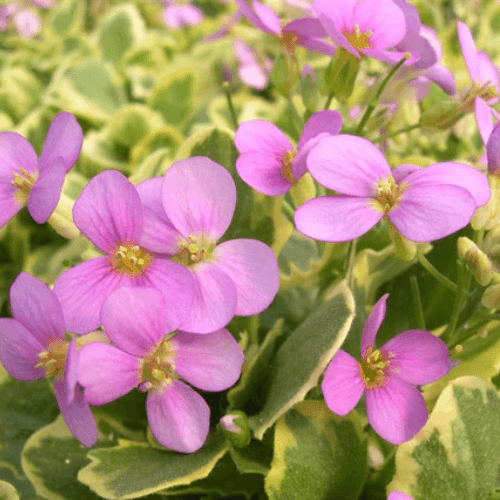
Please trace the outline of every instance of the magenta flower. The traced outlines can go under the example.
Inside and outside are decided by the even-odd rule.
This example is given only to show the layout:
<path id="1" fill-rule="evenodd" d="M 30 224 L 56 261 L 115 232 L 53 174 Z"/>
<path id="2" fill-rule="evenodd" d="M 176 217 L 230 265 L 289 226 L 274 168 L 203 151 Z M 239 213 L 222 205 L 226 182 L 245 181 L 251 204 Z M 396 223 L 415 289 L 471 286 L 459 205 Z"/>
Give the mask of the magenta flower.
<path id="1" fill-rule="evenodd" d="M 26 273 L 20 273 L 10 288 L 10 301 L 13 318 L 0 318 L 0 361 L 11 376 L 19 380 L 28 381 L 40 379 L 44 377 L 53 379 L 54 390 L 57 402 L 63 417 L 69 429 L 78 440 L 87 447 L 92 446 L 97 441 L 97 428 L 82 388 L 77 381 L 78 366 L 80 353 L 77 349 L 75 339 L 68 342 L 65 337 L 65 322 L 61 306 L 54 292 L 44 283 Z"/>
<path id="2" fill-rule="evenodd" d="M 385 316 L 388 294 L 384 294 L 377 302 L 368 316 L 363 329 L 361 343 L 361 362 L 356 361 L 350 354 L 342 350 L 338 351 L 326 369 L 322 385 L 322 391 L 327 405 L 331 411 L 339 415 L 347 415 L 355 406 L 366 392 L 366 405 L 368 421 L 375 431 L 384 439 L 394 444 L 400 444 L 412 438 L 423 426 L 427 420 L 428 414 L 425 402 L 420 392 L 414 385 L 423 385 L 434 381 L 445 375 L 451 368 L 448 350 L 444 342 L 427 331 L 421 330 L 409 330 L 398 335 L 387 342 L 378 350 L 374 346 L 376 335 Z"/>
<path id="3" fill-rule="evenodd" d="M 389 52 L 389 49 L 394 48 L 404 39 L 407 31 L 404 12 L 391 0 L 344 0 L 340 1 L 322 0 L 313 0 L 313 6 L 326 33 L 337 45 L 360 59 L 364 55 L 391 63 L 399 62 L 406 53 L 395 50 Z M 416 56 L 412 56 L 406 64 L 416 61 Z"/>
<path id="4" fill-rule="evenodd" d="M 489 200 L 491 193 L 486 177 L 471 167 L 455 162 L 437 163 L 424 168 L 413 165 L 402 165 L 392 171 L 379 150 L 366 139 L 348 135 L 322 137 L 307 157 L 307 166 L 312 176 L 327 188 L 336 191 L 340 195 L 319 197 L 304 204 L 295 212 L 295 221 L 297 229 L 311 238 L 334 242 L 348 241 L 364 234 L 384 217 L 407 239 L 417 242 L 431 241 L 442 238 L 466 226 L 477 208 Z"/>
<path id="5" fill-rule="evenodd" d="M 235 209 L 236 199 L 236 187 L 230 174 L 220 165 L 205 157 L 195 157 L 177 162 L 168 169 L 163 179 L 155 178 L 143 182 L 137 188 L 145 208 L 145 227 L 140 246 L 169 257 L 188 268 L 195 280 L 195 298 L 192 314 L 178 327 L 185 331 L 196 333 L 207 333 L 218 330 L 228 324 L 234 315 L 246 316 L 256 314 L 266 309 L 274 298 L 279 288 L 279 272 L 276 258 L 270 248 L 262 242 L 251 239 L 235 239 L 216 245 L 229 226 Z"/>
<path id="6" fill-rule="evenodd" d="M 413 498 L 406 494 L 402 492 L 395 490 L 391 492 L 390 492 L 387 498 L 387 500 L 414 500 Z"/>
<path id="7" fill-rule="evenodd" d="M 170 325 L 175 322 L 160 293 L 152 288 L 134 288 L 124 287 L 111 294 L 106 300 L 102 309 L 102 322 L 107 335 L 114 345 L 103 343 L 88 344 L 82 348 L 79 375 L 79 380 L 85 388 L 88 401 L 94 405 L 103 405 L 118 398 L 137 387 L 143 392 L 148 392 L 146 406 L 149 425 L 154 436 L 163 446 L 179 452 L 190 453 L 200 449 L 208 434 L 210 410 L 203 398 L 189 386 L 178 379 L 183 379 L 191 385 L 204 391 L 221 391 L 233 385 L 239 378 L 244 357 L 242 350 L 229 332 L 223 329 L 204 336 L 181 332 L 172 337 Z"/>
<path id="8" fill-rule="evenodd" d="M 475 117 L 479 132 L 484 145 L 486 146 L 495 126 L 494 124 L 500 122 L 500 114 L 495 109 L 491 107 L 481 98 L 477 97 L 474 102 L 474 109 Z"/>
<path id="9" fill-rule="evenodd" d="M 237 148 L 241 155 L 236 162 L 236 168 L 241 178 L 253 188 L 267 195 L 274 196 L 281 195 L 287 192 L 293 184 L 297 182 L 307 170 L 306 160 L 309 153 L 321 137 L 328 135 L 337 135 L 342 125 L 342 117 L 338 112 L 326 110 L 313 114 L 305 125 L 296 149 L 281 130 L 271 123 L 264 120 L 253 120 L 242 123 L 237 129 L 234 139 Z"/>
<path id="10" fill-rule="evenodd" d="M 500 124 L 497 124 L 492 131 L 489 137 L 486 145 L 487 165 L 489 173 L 498 176 L 500 173 Z"/>
<path id="11" fill-rule="evenodd" d="M 257 90 L 263 90 L 267 87 L 269 80 L 269 75 L 273 66 L 272 60 L 265 56 L 258 56 L 256 52 L 245 43 L 239 40 L 234 40 L 233 47 L 236 59 L 239 63 L 238 74 L 239 78 L 244 84 Z"/>
<path id="12" fill-rule="evenodd" d="M 72 168 L 78 158 L 83 140 L 82 130 L 72 114 L 65 112 L 60 112 L 51 122 L 39 161 L 31 144 L 22 136 L 13 132 L 0 132 L 0 227 L 3 227 L 26 203 L 29 212 L 35 221 L 40 224 L 47 221 L 57 205 L 66 173 Z"/>
<path id="13" fill-rule="evenodd" d="M 100 309 L 107 296 L 122 285 L 142 287 L 147 286 L 156 288 L 162 292 L 170 309 L 170 318 L 176 320 L 168 326 L 173 330 L 191 313 L 194 297 L 194 281 L 190 272 L 180 265 L 161 258 L 157 258 L 155 254 L 139 246 L 144 228 L 144 211 L 137 191 L 124 175 L 117 171 L 108 170 L 91 179 L 76 201 L 73 210 L 73 218 L 76 226 L 94 245 L 106 255 L 88 260 L 62 273 L 54 285 L 54 290 L 63 308 L 69 330 L 78 333 L 85 333 L 100 327 Z"/>
<path id="14" fill-rule="evenodd" d="M 163 0 L 165 7 L 162 13 L 162 18 L 165 25 L 172 30 L 177 30 L 184 26 L 193 26 L 200 23 L 203 18 L 203 12 L 197 7 L 191 4 L 177 5 L 169 0 Z"/>

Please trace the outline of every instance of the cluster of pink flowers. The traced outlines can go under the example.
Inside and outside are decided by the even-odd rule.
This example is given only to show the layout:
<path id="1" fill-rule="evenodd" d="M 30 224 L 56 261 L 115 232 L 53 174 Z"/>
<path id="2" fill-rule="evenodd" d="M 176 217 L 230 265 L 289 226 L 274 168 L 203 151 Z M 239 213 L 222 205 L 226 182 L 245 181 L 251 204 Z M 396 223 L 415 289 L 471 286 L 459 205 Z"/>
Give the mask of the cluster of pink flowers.
<path id="1" fill-rule="evenodd" d="M 40 32 L 42 25 L 40 17 L 33 9 L 33 7 L 44 9 L 50 8 L 53 4 L 52 0 L 15 0 L 0 6 L 0 31 L 5 31 L 12 24 L 19 35 L 25 38 L 32 38 Z"/>

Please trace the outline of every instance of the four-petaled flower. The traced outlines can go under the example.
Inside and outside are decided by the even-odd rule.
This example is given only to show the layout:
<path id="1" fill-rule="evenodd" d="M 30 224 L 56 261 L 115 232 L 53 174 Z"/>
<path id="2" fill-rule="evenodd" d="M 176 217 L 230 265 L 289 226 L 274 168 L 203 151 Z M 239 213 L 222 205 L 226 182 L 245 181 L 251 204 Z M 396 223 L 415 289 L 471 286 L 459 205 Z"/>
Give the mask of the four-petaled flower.
<path id="1" fill-rule="evenodd" d="M 107 298 L 102 308 L 102 322 L 107 335 L 114 345 L 103 343 L 94 343 L 84 346 L 81 351 L 79 379 L 85 388 L 87 399 L 91 405 L 102 405 L 119 398 L 136 387 L 147 394 L 146 409 L 151 431 L 159 443 L 170 449 L 186 453 L 194 452 L 202 446 L 208 434 L 210 410 L 204 399 L 190 387 L 179 379 L 183 379 L 193 386 L 205 391 L 222 391 L 232 386 L 239 378 L 244 357 L 242 350 L 229 332 L 224 329 L 203 336 L 183 332 L 179 332 L 172 336 L 170 326 L 174 321 L 161 293 L 154 289 L 122 287 Z"/>
<path id="2" fill-rule="evenodd" d="M 346 415 L 355 407 L 364 393 L 366 394 L 366 405 L 368 421 L 376 432 L 384 439 L 394 444 L 400 444 L 412 438 L 423 426 L 427 420 L 428 412 L 425 402 L 420 392 L 414 385 L 423 385 L 434 381 L 447 374 L 451 367 L 448 350 L 444 342 L 427 331 L 421 330 L 410 330 L 402 333 L 391 339 L 378 349 L 374 346 L 376 334 L 385 316 L 388 294 L 384 294 L 377 302 L 368 316 L 363 329 L 361 343 L 361 361 L 359 362 L 344 350 L 339 350 L 327 367 L 321 387 L 327 405 L 331 411 L 339 415 Z"/>

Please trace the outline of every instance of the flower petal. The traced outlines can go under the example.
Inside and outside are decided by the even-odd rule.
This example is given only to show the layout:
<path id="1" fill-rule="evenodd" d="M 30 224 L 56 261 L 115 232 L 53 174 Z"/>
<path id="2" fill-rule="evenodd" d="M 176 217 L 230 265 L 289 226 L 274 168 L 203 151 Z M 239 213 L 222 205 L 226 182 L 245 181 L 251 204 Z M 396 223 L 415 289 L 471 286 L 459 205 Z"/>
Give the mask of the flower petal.
<path id="1" fill-rule="evenodd" d="M 192 267 L 193 274 L 195 279 L 195 298 L 193 308 L 190 315 L 178 328 L 184 331 L 203 334 L 215 331 L 220 329 L 227 325 L 235 314 L 237 302 L 237 293 L 235 285 L 231 277 L 212 263 L 202 262 Z"/>
<path id="2" fill-rule="evenodd" d="M 165 308 L 165 304 L 162 293 L 155 288 L 139 287 L 121 287 L 110 294 L 104 302 L 101 311 L 102 324 L 107 336 L 117 347 L 134 356 L 145 357 L 154 345 L 169 332 L 166 315 L 169 311 Z"/>
<path id="3" fill-rule="evenodd" d="M 394 179 L 397 184 L 401 183 L 409 174 L 422 168 L 417 165 L 411 164 L 402 164 L 392 170 L 392 175 Z"/>
<path id="4" fill-rule="evenodd" d="M 337 111 L 325 110 L 313 114 L 308 120 L 304 126 L 303 130 L 298 143 L 297 148 L 299 151 L 305 144 L 305 143 L 323 133 L 331 135 L 336 135 L 340 132 L 342 125 L 342 116 Z"/>
<path id="5" fill-rule="evenodd" d="M 76 201 L 73 208 L 73 216 L 75 224 L 86 237 L 97 247 L 106 253 L 110 250 L 111 246 L 121 242 L 129 242 L 138 243 L 143 230 L 143 211 L 137 190 L 124 175 L 117 171 L 109 170 L 99 174 L 89 181 Z"/>
<path id="6" fill-rule="evenodd" d="M 288 151 L 293 150 L 293 146 L 284 133 L 277 127 L 273 124 L 265 120 L 250 120 L 240 124 L 235 134 L 234 140 L 236 147 L 241 154 L 251 152 L 257 152 L 263 154 L 267 154 L 274 157 L 278 160 Z"/>
<path id="7" fill-rule="evenodd" d="M 65 329 L 65 318 L 59 301 L 55 293 L 43 282 L 27 273 L 21 272 L 17 277 L 10 289 L 10 302 L 13 317 L 24 325 L 40 343 L 45 348 L 49 339 L 64 339 Z"/>
<path id="8" fill-rule="evenodd" d="M 486 150 L 488 166 L 488 172 L 493 173 L 500 171 L 500 124 L 497 124 L 491 133 L 488 139 L 486 146 Z"/>
<path id="9" fill-rule="evenodd" d="M 87 333 L 101 326 L 100 313 L 101 307 L 107 296 L 121 285 L 130 284 L 130 278 L 121 276 L 117 273 L 113 272 L 106 257 L 99 257 L 84 262 L 62 273 L 54 284 L 54 290 L 62 307 L 68 331 L 78 333 Z"/>
<path id="10" fill-rule="evenodd" d="M 56 158 L 50 168 L 41 171 L 39 176 L 32 187 L 29 193 L 27 203 L 28 210 L 33 219 L 40 224 L 45 223 L 53 213 L 59 201 L 63 184 L 65 179 L 66 172 L 61 158 Z"/>
<path id="11" fill-rule="evenodd" d="M 428 415 L 426 404 L 420 392 L 414 387 L 394 375 L 389 375 L 384 387 L 370 390 L 366 392 L 366 404 L 368 421 L 375 431 L 384 439 L 393 444 L 398 445 L 411 439 L 426 423 Z"/>
<path id="12" fill-rule="evenodd" d="M 490 199 L 491 193 L 488 181 L 485 175 L 472 167 L 456 162 L 444 162 L 431 165 L 413 172 L 404 179 L 413 186 L 421 186 L 434 184 L 434 187 L 438 192 L 441 188 L 440 184 L 457 186 L 466 189 L 474 199 L 477 206 L 484 205 Z"/>
<path id="13" fill-rule="evenodd" d="M 440 339 L 429 332 L 424 330 L 409 330 L 394 337 L 384 344 L 381 349 L 392 353 L 396 356 L 391 360 L 391 368 L 396 368 L 398 378 L 415 385 L 423 385 L 434 381 L 442 377 L 448 373 L 451 367 L 448 349 L 445 343 Z"/>
<path id="14" fill-rule="evenodd" d="M 268 307 L 278 292 L 279 286 L 279 272 L 277 260 L 270 247 L 259 241 L 251 239 L 238 239 L 225 242 L 215 248 L 213 255 L 216 261 L 215 265 L 224 271 L 232 280 L 236 288 L 237 296 L 236 315 L 248 316 L 259 313 Z"/>
<path id="15" fill-rule="evenodd" d="M 0 179 L 0 229 L 9 222 L 23 206 L 23 204 L 16 200 L 16 194 L 17 190 L 10 182 L 10 180 Z"/>
<path id="16" fill-rule="evenodd" d="M 79 352 L 79 381 L 85 389 L 85 395 L 88 402 L 93 405 L 102 405 L 115 400 L 132 390 L 139 382 L 140 359 L 106 343 L 98 342 L 84 345 Z"/>
<path id="17" fill-rule="evenodd" d="M 380 178 L 386 178 L 391 172 L 390 168 L 380 150 L 368 140 L 354 136 L 341 134 L 343 135 L 323 137 L 308 155 L 307 166 L 312 176 L 320 183 L 326 187 L 342 194 L 367 197 L 373 196 L 375 187 Z"/>
<path id="18" fill-rule="evenodd" d="M 488 84 L 498 91 L 499 79 L 498 69 L 497 68 L 486 54 L 485 52 L 479 50 L 478 55 L 478 60 L 480 79 L 480 83 L 484 85 Z M 498 101 L 498 98 L 495 98 L 488 101 L 490 104 Z"/>
<path id="19" fill-rule="evenodd" d="M 281 25 L 280 20 L 276 13 L 269 7 L 255 0 L 253 0 L 252 3 L 253 10 L 258 17 L 260 21 L 265 28 L 265 31 L 269 32 L 276 35 L 280 35 L 281 31 Z"/>
<path id="20" fill-rule="evenodd" d="M 69 343 L 64 367 L 64 385 L 67 398 L 67 404 L 71 404 L 74 399 L 78 381 L 79 359 L 79 353 L 76 346 L 76 339 L 73 337 Z"/>
<path id="21" fill-rule="evenodd" d="M 138 278 L 133 281 L 133 286 L 148 287 L 154 287 L 162 293 L 164 299 L 166 310 L 165 316 L 166 322 L 166 331 L 170 332 L 178 328 L 181 323 L 190 316 L 194 308 L 195 298 L 196 282 L 190 270 L 179 264 L 160 258 L 156 258 L 151 263 L 144 276 Z"/>
<path id="22" fill-rule="evenodd" d="M 200 335 L 182 332 L 176 335 L 171 341 L 176 350 L 175 359 L 175 372 L 192 385 L 204 391 L 221 391 L 233 386 L 241 375 L 241 369 L 244 358 L 243 352 L 239 345 L 226 328 L 206 335 Z"/>
<path id="23" fill-rule="evenodd" d="M 401 234 L 411 241 L 420 242 L 432 241 L 443 238 L 468 225 L 472 216 L 476 209 L 476 203 L 468 191 L 460 187 L 448 185 L 428 185 L 410 186 L 404 194 L 401 202 L 387 216 Z"/>
<path id="24" fill-rule="evenodd" d="M 241 81 L 246 85 L 250 87 L 254 88 L 258 90 L 264 90 L 267 86 L 269 82 L 269 76 L 267 71 L 261 66 L 257 63 L 253 64 L 248 64 L 240 66 L 238 70 L 238 75 Z"/>
<path id="25" fill-rule="evenodd" d="M 201 232 L 207 237 L 216 241 L 221 237 L 230 225 L 236 205 L 236 189 L 235 184 L 230 174 L 225 168 L 206 157 L 193 157 L 177 162 L 169 168 L 165 174 L 162 190 L 162 199 L 165 212 L 177 230 L 184 236 L 196 235 Z"/>
<path id="26" fill-rule="evenodd" d="M 479 82 L 480 80 L 479 65 L 478 54 L 472 34 L 468 26 L 459 20 L 457 23 L 457 33 L 460 46 L 470 77 L 473 82 Z"/>
<path id="27" fill-rule="evenodd" d="M 454 95 L 456 92 L 456 87 L 455 80 L 453 75 L 449 69 L 440 64 L 437 64 L 425 70 L 425 76 L 438 85 L 447 93 L 450 95 Z"/>
<path id="28" fill-rule="evenodd" d="M 353 357 L 343 350 L 339 350 L 334 357 L 328 366 L 325 372 L 321 387 L 326 404 L 331 411 L 338 415 L 344 416 L 351 411 L 359 401 L 363 394 L 365 387 L 363 380 L 360 374 L 360 365 Z"/>
<path id="29" fill-rule="evenodd" d="M 394 490 L 395 491 L 390 492 L 387 498 L 387 500 L 414 500 L 413 498 L 403 492 Z"/>
<path id="30" fill-rule="evenodd" d="M 10 375 L 17 379 L 26 381 L 39 379 L 44 377 L 45 373 L 44 368 L 35 368 L 35 366 L 40 360 L 38 356 L 45 348 L 33 334 L 17 320 L 8 318 L 0 318 L 0 361 Z"/>
<path id="31" fill-rule="evenodd" d="M 307 202 L 298 208 L 295 213 L 295 224 L 298 230 L 305 235 L 317 240 L 335 242 L 349 241 L 362 235 L 374 227 L 384 214 L 377 211 L 370 205 L 372 198 L 361 198 L 346 196 L 327 196 L 316 198 Z"/>
<path id="32" fill-rule="evenodd" d="M 0 132 L 0 180 L 10 183 L 13 179 L 13 173 L 23 169 L 30 173 L 35 173 L 38 169 L 38 159 L 35 151 L 27 139 L 16 133 L 12 132 Z"/>
<path id="33" fill-rule="evenodd" d="M 146 405 L 149 425 L 154 436 L 160 444 L 172 450 L 184 453 L 192 453 L 198 450 L 204 443 L 208 435 L 209 427 L 210 410 L 204 399 L 192 389 L 182 382 L 175 380 L 162 392 L 152 391 L 148 393 Z"/>
<path id="34" fill-rule="evenodd" d="M 361 354 L 364 360 L 365 356 L 365 352 L 369 346 L 374 347 L 376 335 L 386 315 L 386 304 L 389 294 L 386 293 L 376 302 L 369 314 L 364 324 L 361 341 Z"/>
<path id="35" fill-rule="evenodd" d="M 70 170 L 76 162 L 79 156 L 83 140 L 83 132 L 75 117 L 71 113 L 65 112 L 60 112 L 54 118 L 51 123 L 45 140 L 40 158 L 40 170 L 42 171 L 50 166 L 60 157 L 66 172 Z"/>
<path id="36" fill-rule="evenodd" d="M 484 100 L 479 97 L 474 100 L 474 112 L 476 121 L 482 141 L 486 145 L 494 128 L 493 117 L 489 107 Z"/>
<path id="37" fill-rule="evenodd" d="M 96 442 L 98 437 L 97 426 L 84 394 L 83 388 L 79 386 L 74 389 L 73 397 L 70 400 L 64 381 L 54 380 L 54 390 L 57 402 L 62 415 L 65 422 L 71 432 L 75 437 L 79 441 L 86 447 L 92 447 Z"/>

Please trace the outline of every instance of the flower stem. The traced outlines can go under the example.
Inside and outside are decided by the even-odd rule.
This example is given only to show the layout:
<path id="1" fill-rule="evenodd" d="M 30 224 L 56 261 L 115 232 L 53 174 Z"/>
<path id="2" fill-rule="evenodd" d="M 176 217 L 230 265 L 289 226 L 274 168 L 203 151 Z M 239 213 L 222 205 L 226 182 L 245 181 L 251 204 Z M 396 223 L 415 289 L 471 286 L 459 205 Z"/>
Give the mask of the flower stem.
<path id="1" fill-rule="evenodd" d="M 289 107 L 292 115 L 294 126 L 295 129 L 297 133 L 297 137 L 300 137 L 304 123 L 295 106 L 293 103 L 291 96 L 290 98 L 289 96 L 288 101 Z"/>
<path id="2" fill-rule="evenodd" d="M 463 303 L 464 296 L 467 294 L 469 281 L 467 278 L 467 270 L 465 265 L 462 261 L 458 261 L 458 271 L 457 290 L 449 323 L 446 329 L 441 336 L 442 340 L 446 342 L 453 339 L 455 336 L 458 319 Z"/>
<path id="3" fill-rule="evenodd" d="M 439 282 L 444 286 L 453 292 L 457 294 L 458 289 L 457 285 L 450 280 L 436 269 L 427 259 L 421 252 L 417 251 L 416 257 L 422 266 Z"/>
<path id="4" fill-rule="evenodd" d="M 224 82 L 223 85 L 224 92 L 225 92 L 232 121 L 234 130 L 238 129 L 238 122 L 236 112 L 233 104 L 230 90 L 228 82 Z"/>
<path id="5" fill-rule="evenodd" d="M 328 97 L 324 107 L 324 110 L 328 110 L 330 107 L 330 106 L 335 94 L 334 92 L 331 92 Z"/>
<path id="6" fill-rule="evenodd" d="M 294 210 L 291 204 L 285 200 L 283 200 L 282 207 L 283 212 L 285 215 L 290 221 L 290 222 L 294 223 Z"/>
<path id="7" fill-rule="evenodd" d="M 425 319 L 419 290 L 418 281 L 415 276 L 411 276 L 410 279 L 411 288 L 413 300 L 414 310 L 415 319 L 417 324 L 418 329 L 426 330 Z"/>
<path id="8" fill-rule="evenodd" d="M 353 271 L 356 253 L 357 239 L 355 239 L 349 242 L 348 258 L 346 266 L 345 278 L 350 289 L 352 289 L 353 283 Z"/>
<path id="9" fill-rule="evenodd" d="M 386 134 L 379 137 L 371 141 L 374 143 L 376 143 L 384 141 L 388 139 L 399 135 L 413 130 L 421 127 L 421 123 L 418 123 L 411 125 L 398 130 L 392 133 Z"/>
<path id="10" fill-rule="evenodd" d="M 404 57 L 393 67 L 386 77 L 382 82 L 373 100 L 369 104 L 358 126 L 355 131 L 355 135 L 361 136 L 363 130 L 371 115 L 375 109 L 382 94 L 387 85 L 394 75 L 403 64 L 410 58 L 410 54 L 406 53 Z"/>

